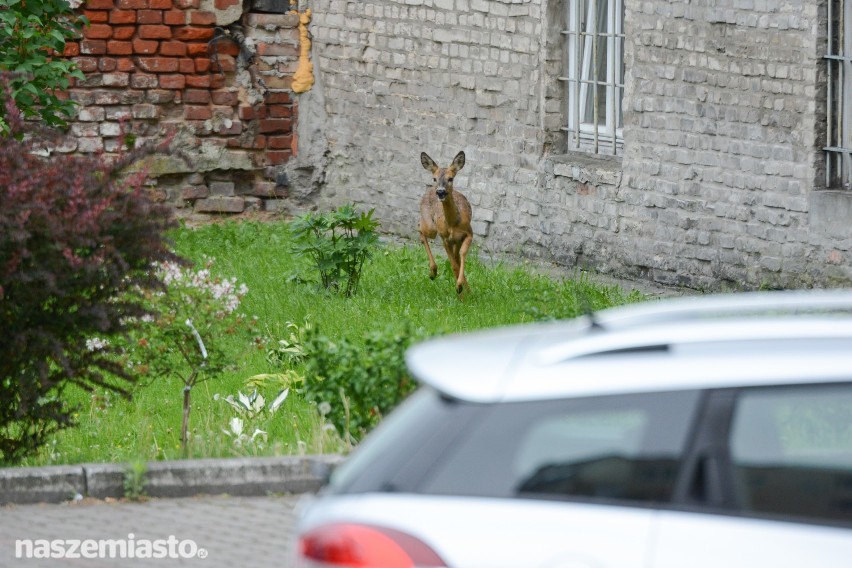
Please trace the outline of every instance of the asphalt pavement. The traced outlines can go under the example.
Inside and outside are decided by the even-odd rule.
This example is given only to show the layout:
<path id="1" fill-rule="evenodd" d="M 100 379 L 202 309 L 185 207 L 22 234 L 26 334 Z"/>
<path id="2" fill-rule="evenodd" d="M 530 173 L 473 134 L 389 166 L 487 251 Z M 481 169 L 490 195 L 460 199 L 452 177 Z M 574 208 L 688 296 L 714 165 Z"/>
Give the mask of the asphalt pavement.
<path id="1" fill-rule="evenodd" d="M 192 566 L 213 568 L 228 567 L 290 567 L 294 510 L 299 500 L 309 498 L 320 486 L 329 468 L 342 459 L 336 455 L 317 455 L 168 461 L 146 463 L 142 501 L 126 500 L 126 464 L 98 464 L 0 469 L 0 567 L 146 567 Z"/>
<path id="2" fill-rule="evenodd" d="M 306 494 L 283 496 L 247 497 L 212 496 L 147 500 L 142 502 L 85 499 L 57 504 L 0 505 L 0 567 L 26 568 L 75 566 L 96 568 L 189 566 L 213 568 L 237 567 L 291 567 L 291 535 L 296 505 Z"/>

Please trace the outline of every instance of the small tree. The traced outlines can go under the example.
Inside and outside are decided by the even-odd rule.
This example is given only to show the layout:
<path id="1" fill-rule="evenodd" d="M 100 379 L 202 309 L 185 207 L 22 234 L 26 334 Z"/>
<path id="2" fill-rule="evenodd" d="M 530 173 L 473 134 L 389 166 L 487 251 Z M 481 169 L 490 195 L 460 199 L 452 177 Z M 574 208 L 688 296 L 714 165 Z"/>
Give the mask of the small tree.
<path id="1" fill-rule="evenodd" d="M 57 90 L 66 90 L 72 77 L 83 79 L 84 75 L 71 60 L 55 56 L 63 54 L 67 40 L 79 37 L 82 27 L 87 23 L 86 19 L 74 13 L 67 0 L 4 0 L 0 5 L 0 71 L 14 73 L 8 83 L 3 85 L 25 117 L 41 117 L 48 125 L 65 126 L 65 118 L 73 113 L 74 103 L 58 95 Z M 0 135 L 7 133 L 9 128 L 4 108 L 0 105 Z"/>
<path id="2" fill-rule="evenodd" d="M 129 336 L 129 343 L 123 350 L 125 360 L 145 373 L 154 376 L 178 376 L 184 384 L 181 435 L 181 445 L 184 452 L 188 451 L 192 388 L 221 372 L 226 363 L 222 342 L 227 336 L 236 333 L 246 319 L 236 310 L 248 290 L 245 285 L 238 285 L 235 278 L 221 278 L 211 274 L 212 260 L 208 260 L 206 266 L 197 271 L 172 263 L 161 264 L 157 271 L 158 277 L 165 285 L 164 289 L 145 293 L 146 302 L 154 316 L 143 318 Z"/>
<path id="3" fill-rule="evenodd" d="M 147 152 L 142 149 L 122 156 L 110 163 L 101 158 L 58 155 L 43 159 L 35 151 L 47 132 L 30 130 L 13 101 L 9 97 L 9 78 L 0 76 L 6 99 L 6 118 L 11 136 L 0 136 L 0 345 L 0 461 L 13 462 L 38 449 L 52 433 L 70 424 L 70 410 L 61 398 L 66 385 L 73 384 L 89 390 L 97 385 L 127 395 L 127 385 L 134 380 L 128 369 L 119 364 L 111 347 L 93 348 L 93 338 L 119 336 L 127 331 L 130 322 L 147 314 L 142 302 L 131 292 L 158 286 L 156 276 L 149 269 L 153 262 L 176 258 L 167 247 L 164 231 L 173 225 L 169 208 L 151 202 L 141 185 L 143 174 L 122 182 L 119 172 Z"/>

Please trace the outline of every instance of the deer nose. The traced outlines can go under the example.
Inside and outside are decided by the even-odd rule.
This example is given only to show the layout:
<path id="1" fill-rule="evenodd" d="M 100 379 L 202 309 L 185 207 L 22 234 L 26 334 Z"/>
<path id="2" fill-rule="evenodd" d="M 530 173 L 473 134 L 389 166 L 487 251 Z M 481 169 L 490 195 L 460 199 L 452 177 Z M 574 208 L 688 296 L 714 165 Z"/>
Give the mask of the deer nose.
<path id="1" fill-rule="evenodd" d="M 441 187 L 436 190 L 437 197 L 442 201 L 446 198 L 448 193 L 445 188 Z"/>

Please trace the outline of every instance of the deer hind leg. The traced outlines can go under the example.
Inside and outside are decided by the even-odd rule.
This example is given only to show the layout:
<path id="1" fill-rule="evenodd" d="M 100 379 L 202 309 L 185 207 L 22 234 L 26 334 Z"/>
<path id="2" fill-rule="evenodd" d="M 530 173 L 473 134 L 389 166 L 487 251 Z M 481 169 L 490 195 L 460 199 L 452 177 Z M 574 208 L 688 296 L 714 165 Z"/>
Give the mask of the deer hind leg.
<path id="1" fill-rule="evenodd" d="M 437 265 L 430 247 L 429 242 L 429 236 L 428 238 L 421 228 L 420 237 L 421 241 L 425 248 L 428 257 L 429 265 L 430 279 L 435 279 L 437 275 Z M 434 234 L 430 237 L 434 238 Z"/>
<path id="2" fill-rule="evenodd" d="M 463 291 L 464 287 L 468 285 L 466 279 L 464 271 L 466 256 L 471 245 L 472 241 L 472 235 L 466 235 L 460 246 L 456 249 L 457 259 L 458 257 L 459 270 L 457 274 L 456 290 L 459 295 Z"/>

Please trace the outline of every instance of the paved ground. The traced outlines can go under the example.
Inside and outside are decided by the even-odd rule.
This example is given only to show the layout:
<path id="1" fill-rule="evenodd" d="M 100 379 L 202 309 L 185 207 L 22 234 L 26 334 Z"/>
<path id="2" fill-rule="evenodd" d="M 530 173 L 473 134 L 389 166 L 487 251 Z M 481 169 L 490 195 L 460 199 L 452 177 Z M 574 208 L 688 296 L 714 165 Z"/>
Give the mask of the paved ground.
<path id="1" fill-rule="evenodd" d="M 222 497 L 151 500 L 143 503 L 123 502 L 85 502 L 56 505 L 20 505 L 0 507 L 0 567 L 75 566 L 105 568 L 132 566 L 163 567 L 175 566 L 220 567 L 289 567 L 290 537 L 294 508 L 302 496 L 267 497 Z M 48 551 L 46 542 L 36 542 L 43 538 L 64 553 L 70 551 L 69 540 L 122 540 L 124 546 L 140 555 L 145 553 L 146 541 L 151 541 L 151 551 L 163 555 L 196 553 L 194 558 L 133 559 L 109 558 L 57 559 L 56 551 L 51 552 L 52 558 L 46 560 L 16 558 L 16 541 L 23 539 L 33 540 L 33 555 Z M 81 542 L 80 555 L 95 554 L 98 544 Z M 120 544 L 103 544 L 108 555 L 111 546 L 120 555 Z M 88 545 L 93 547 L 91 554 L 82 548 Z M 173 535 L 172 544 L 167 541 Z"/>

